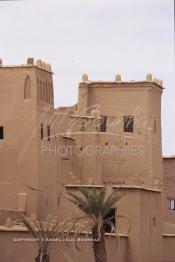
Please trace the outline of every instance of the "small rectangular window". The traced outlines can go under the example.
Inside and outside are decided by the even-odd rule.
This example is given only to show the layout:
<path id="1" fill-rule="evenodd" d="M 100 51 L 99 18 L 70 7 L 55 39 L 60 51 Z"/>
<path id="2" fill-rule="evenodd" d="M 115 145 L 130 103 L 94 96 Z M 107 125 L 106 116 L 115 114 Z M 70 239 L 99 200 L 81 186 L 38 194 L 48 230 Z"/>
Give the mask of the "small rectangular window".
<path id="1" fill-rule="evenodd" d="M 41 138 L 42 141 L 44 137 L 44 129 L 43 124 L 40 125 L 41 131 L 40 129 L 41 134 L 40 132 Z"/>
<path id="2" fill-rule="evenodd" d="M 50 141 L 50 136 L 51 134 L 50 129 L 50 125 L 48 125 L 47 128 L 47 139 L 49 143 Z"/>
<path id="3" fill-rule="evenodd" d="M 104 220 L 108 223 L 104 224 L 104 231 L 107 233 L 112 233 L 112 226 L 114 226 L 115 228 L 116 224 L 116 212 L 115 208 L 112 208 L 106 215 L 104 218 Z"/>
<path id="4" fill-rule="evenodd" d="M 106 132 L 107 126 L 107 116 L 101 116 L 100 123 L 100 132 Z"/>
<path id="5" fill-rule="evenodd" d="M 156 217 L 153 217 L 153 227 L 156 227 L 157 224 Z"/>
<path id="6" fill-rule="evenodd" d="M 134 117 L 132 116 L 124 116 L 124 132 L 128 132 L 133 133 L 134 119 Z"/>
<path id="7" fill-rule="evenodd" d="M 71 153 L 70 146 L 74 145 L 70 142 L 72 141 L 66 138 L 63 138 L 62 143 L 61 141 L 61 146 L 59 152 L 61 156 L 62 160 L 70 160 Z"/>
<path id="8" fill-rule="evenodd" d="M 174 200 L 170 200 L 170 208 L 171 210 L 175 210 L 175 200 L 173 199 Z"/>
<path id="9" fill-rule="evenodd" d="M 3 140 L 4 138 L 4 133 L 3 126 L 0 126 L 0 140 Z"/>

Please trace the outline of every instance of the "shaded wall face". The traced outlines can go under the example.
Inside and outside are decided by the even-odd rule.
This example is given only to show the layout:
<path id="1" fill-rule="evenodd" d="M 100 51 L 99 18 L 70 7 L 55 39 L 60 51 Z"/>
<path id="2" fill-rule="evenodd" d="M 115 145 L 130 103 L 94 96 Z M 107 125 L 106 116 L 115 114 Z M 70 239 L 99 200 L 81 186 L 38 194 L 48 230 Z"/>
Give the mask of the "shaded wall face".
<path id="1" fill-rule="evenodd" d="M 164 210 L 164 216 L 165 222 L 174 223 L 175 223 L 175 210 L 171 210 L 170 207 L 170 202 L 171 200 L 175 200 L 175 162 L 175 158 L 164 158 L 163 160 L 164 178 L 163 176 L 164 182 L 163 200 Z"/>
<path id="2" fill-rule="evenodd" d="M 128 241 L 127 258 L 129 262 L 138 262 L 142 261 L 146 262 L 151 261 L 162 261 L 162 203 L 161 192 L 157 192 L 141 189 L 130 188 L 124 189 L 124 188 L 120 190 L 123 196 L 117 205 L 117 220 L 118 229 L 119 233 L 128 234 Z M 130 232 L 127 231 L 130 225 Z"/>
<path id="3" fill-rule="evenodd" d="M 140 231 L 141 253 L 143 257 L 142 261 L 162 261 L 162 249 L 163 245 L 162 240 L 162 227 L 163 223 L 162 208 L 162 197 L 161 192 L 145 191 L 143 191 L 140 195 Z"/>
<path id="4" fill-rule="evenodd" d="M 55 147 L 56 149 L 57 140 L 54 136 L 54 130 L 50 121 L 54 112 L 54 111 L 45 105 L 41 105 L 40 104 L 41 108 L 37 110 L 37 125 L 38 127 L 36 137 L 37 135 L 37 167 L 38 185 L 39 189 L 38 194 L 38 208 L 37 212 L 40 218 L 47 217 L 45 216 L 49 213 L 55 214 L 57 208 L 56 205 L 58 197 L 57 188 L 58 190 L 58 181 L 59 163 L 59 159 L 54 153 Z"/>
<path id="5" fill-rule="evenodd" d="M 54 103 L 54 91 L 53 84 L 52 73 L 47 71 L 36 68 L 35 74 L 37 85 L 37 95 L 36 100 L 37 98 L 37 104 L 41 106 L 42 109 L 42 106 L 46 106 L 50 105 L 53 109 Z"/>
<path id="6" fill-rule="evenodd" d="M 162 258 L 163 260 L 161 261 L 167 261 L 171 262 L 175 261 L 174 247 L 175 245 L 175 236 L 164 236 L 163 239 L 163 258 Z"/>
<path id="7" fill-rule="evenodd" d="M 35 134 L 37 141 L 36 152 L 37 150 L 37 169 L 38 187 L 39 189 L 37 193 L 37 213 L 40 218 L 44 218 L 50 213 L 57 214 L 58 188 L 59 159 L 54 155 L 53 151 L 57 144 L 57 140 L 55 137 L 55 128 L 53 124 L 54 116 L 55 116 L 54 103 L 53 82 L 51 73 L 37 68 L 35 74 L 37 85 L 36 113 L 36 134 Z M 49 152 L 52 151 L 52 153 Z"/>

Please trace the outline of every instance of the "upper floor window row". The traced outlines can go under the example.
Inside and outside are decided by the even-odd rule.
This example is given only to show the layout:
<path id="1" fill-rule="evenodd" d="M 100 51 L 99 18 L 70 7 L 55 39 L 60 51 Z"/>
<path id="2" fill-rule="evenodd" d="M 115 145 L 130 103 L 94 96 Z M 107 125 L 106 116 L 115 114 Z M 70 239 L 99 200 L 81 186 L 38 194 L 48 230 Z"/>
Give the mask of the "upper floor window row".
<path id="1" fill-rule="evenodd" d="M 124 116 L 123 119 L 123 131 L 126 132 L 133 133 L 134 129 L 134 116 Z M 101 116 L 100 123 L 100 132 L 106 132 L 107 130 L 107 125 L 108 117 L 106 116 Z M 116 121 L 116 124 L 120 123 Z"/>

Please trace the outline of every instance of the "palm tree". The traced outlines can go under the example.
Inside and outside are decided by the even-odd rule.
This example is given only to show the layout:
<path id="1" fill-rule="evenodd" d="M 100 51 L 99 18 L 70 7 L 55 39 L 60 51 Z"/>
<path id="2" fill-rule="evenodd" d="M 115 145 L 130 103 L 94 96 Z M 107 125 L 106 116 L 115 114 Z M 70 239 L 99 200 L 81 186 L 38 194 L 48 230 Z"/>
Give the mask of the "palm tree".
<path id="1" fill-rule="evenodd" d="M 65 228 L 65 223 L 63 222 L 58 222 L 57 218 L 52 219 L 52 215 L 49 215 L 45 223 L 36 218 L 36 215 L 32 215 L 31 217 L 27 217 L 24 215 L 22 215 L 22 219 L 24 224 L 32 235 L 36 241 L 38 245 L 38 254 L 36 258 L 35 259 L 36 262 L 48 262 L 50 261 L 49 256 L 49 249 L 53 239 L 57 237 L 60 234 L 64 232 Z"/>
<path id="2" fill-rule="evenodd" d="M 93 188 L 79 187 L 78 191 L 82 194 L 78 195 L 68 191 L 67 192 L 69 196 L 68 199 L 82 211 L 83 211 L 85 215 L 83 218 L 87 218 L 90 219 L 93 239 L 93 248 L 95 260 L 97 262 L 107 262 L 107 255 L 105 243 L 105 237 L 104 239 L 105 232 L 104 228 L 106 224 L 111 227 L 111 232 L 114 231 L 114 226 L 111 221 L 112 218 L 106 218 L 107 215 L 119 200 L 121 196 L 118 190 L 114 190 L 107 198 L 106 193 L 106 187 L 98 188 Z"/>

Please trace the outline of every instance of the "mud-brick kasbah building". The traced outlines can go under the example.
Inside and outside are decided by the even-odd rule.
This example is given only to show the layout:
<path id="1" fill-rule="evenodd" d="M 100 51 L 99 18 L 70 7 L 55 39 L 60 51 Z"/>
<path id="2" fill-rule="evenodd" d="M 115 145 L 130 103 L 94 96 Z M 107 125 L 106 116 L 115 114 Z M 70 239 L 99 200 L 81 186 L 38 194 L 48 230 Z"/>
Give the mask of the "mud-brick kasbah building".
<path id="1" fill-rule="evenodd" d="M 21 213 L 29 214 L 37 214 L 38 218 L 43 219 L 49 214 L 56 216 L 61 220 L 78 214 L 78 210 L 65 198 L 66 189 L 76 192 L 79 186 L 92 187 L 98 187 L 107 186 L 108 193 L 119 187 L 123 195 L 113 212 L 116 216 L 116 221 L 118 228 L 118 248 L 116 252 L 116 235 L 107 233 L 106 238 L 108 257 L 108 262 L 175 262 L 175 157 L 162 157 L 161 114 L 161 98 L 164 88 L 161 80 L 153 79 L 151 74 L 147 75 L 144 81 L 125 81 L 117 74 L 112 81 L 90 81 L 85 73 L 78 87 L 78 103 L 70 107 L 54 108 L 54 92 L 51 66 L 39 60 L 28 58 L 26 64 L 7 66 L 0 59 L 0 221 L 0 262 L 28 262 L 33 261 L 37 251 L 36 245 L 23 241 L 19 242 L 14 239 L 30 237 L 28 231 L 18 223 L 18 218 Z M 81 243 L 81 251 L 67 247 L 64 242 L 54 243 L 51 254 L 51 262 L 75 262 L 94 262 L 91 244 L 87 242 Z M 129 225 L 129 220 L 131 224 L 131 229 L 128 233 Z M 58 208 L 58 201 L 59 197 L 61 200 Z"/>

